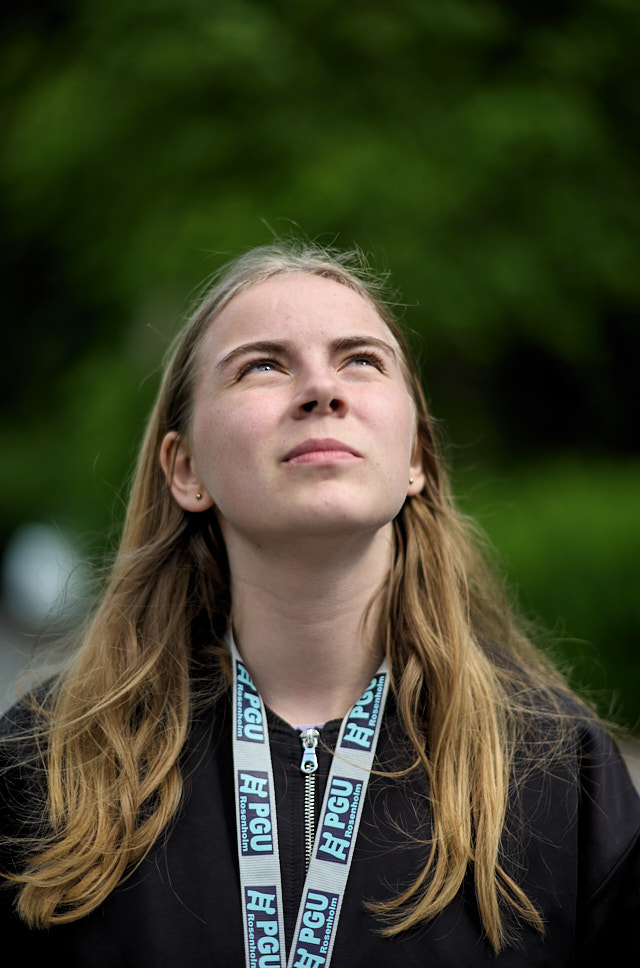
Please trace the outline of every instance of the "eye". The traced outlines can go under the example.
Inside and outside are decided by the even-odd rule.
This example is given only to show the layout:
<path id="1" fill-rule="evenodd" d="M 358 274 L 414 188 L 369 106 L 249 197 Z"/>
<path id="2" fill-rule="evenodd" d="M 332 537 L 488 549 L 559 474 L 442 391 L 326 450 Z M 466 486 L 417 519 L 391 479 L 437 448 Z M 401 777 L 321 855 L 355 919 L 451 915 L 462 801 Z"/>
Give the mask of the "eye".
<path id="1" fill-rule="evenodd" d="M 376 352 L 367 350 L 368 351 L 362 351 L 352 355 L 346 362 L 350 365 L 363 368 L 372 367 L 382 371 L 384 370 L 384 361 Z"/>
<path id="2" fill-rule="evenodd" d="M 238 374 L 238 379 L 240 379 L 246 375 L 253 372 L 270 372 L 274 371 L 279 367 L 276 361 L 272 359 L 259 359 L 257 360 L 251 360 L 243 365 Z"/>

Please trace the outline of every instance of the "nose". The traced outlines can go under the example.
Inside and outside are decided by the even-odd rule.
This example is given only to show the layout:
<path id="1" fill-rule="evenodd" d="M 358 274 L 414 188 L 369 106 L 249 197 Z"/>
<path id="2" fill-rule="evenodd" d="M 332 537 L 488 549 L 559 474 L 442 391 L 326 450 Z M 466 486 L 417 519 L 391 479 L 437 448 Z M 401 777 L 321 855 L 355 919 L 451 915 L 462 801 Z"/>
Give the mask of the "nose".
<path id="1" fill-rule="evenodd" d="M 328 370 L 315 370 L 306 374 L 301 381 L 293 402 L 294 416 L 301 418 L 308 414 L 327 415 L 334 414 L 341 417 L 348 412 L 348 404 L 345 389 L 332 371 Z"/>

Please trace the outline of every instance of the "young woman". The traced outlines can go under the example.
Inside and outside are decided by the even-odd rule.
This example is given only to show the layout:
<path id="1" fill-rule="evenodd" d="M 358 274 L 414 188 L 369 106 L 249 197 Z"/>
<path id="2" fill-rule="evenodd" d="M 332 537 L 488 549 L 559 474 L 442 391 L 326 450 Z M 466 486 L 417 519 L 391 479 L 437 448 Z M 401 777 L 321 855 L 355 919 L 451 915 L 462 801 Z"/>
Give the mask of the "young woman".
<path id="1" fill-rule="evenodd" d="M 212 285 L 173 348 L 142 450 L 119 552 L 106 590 L 76 656 L 64 673 L 12 711 L 5 721 L 2 790 L 5 880 L 1 921 L 5 946 L 14 940 L 27 960 L 40 956 L 78 966 L 353 966 L 598 965 L 615 944 L 622 951 L 640 913 L 640 804 L 614 744 L 528 641 L 485 564 L 469 525 L 455 509 L 411 356 L 378 286 L 354 257 L 306 246 L 255 249 L 229 266 Z"/>

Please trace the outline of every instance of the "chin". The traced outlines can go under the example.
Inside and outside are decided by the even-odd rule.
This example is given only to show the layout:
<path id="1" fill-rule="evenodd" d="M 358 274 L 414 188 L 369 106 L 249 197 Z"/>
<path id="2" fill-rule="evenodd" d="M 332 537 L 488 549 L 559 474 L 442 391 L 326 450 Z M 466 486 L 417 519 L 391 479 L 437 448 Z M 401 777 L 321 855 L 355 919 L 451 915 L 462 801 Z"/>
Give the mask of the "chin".
<path id="1" fill-rule="evenodd" d="M 305 534 L 310 536 L 327 538 L 361 534 L 374 534 L 390 526 L 391 522 L 397 513 L 397 509 L 371 509 L 368 514 L 362 507 L 356 509 L 350 508 L 341 508 L 334 504 L 299 515 L 291 530 L 302 538 Z"/>

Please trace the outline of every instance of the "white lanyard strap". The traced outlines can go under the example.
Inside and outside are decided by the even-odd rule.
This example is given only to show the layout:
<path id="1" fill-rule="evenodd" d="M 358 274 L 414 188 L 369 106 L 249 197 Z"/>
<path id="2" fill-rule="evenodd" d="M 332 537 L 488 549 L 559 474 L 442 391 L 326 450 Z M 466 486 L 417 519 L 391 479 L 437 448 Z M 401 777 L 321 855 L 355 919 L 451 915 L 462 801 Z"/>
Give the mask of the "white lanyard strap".
<path id="1" fill-rule="evenodd" d="M 384 660 L 374 678 L 342 723 L 327 784 L 312 856 L 304 887 L 287 968 L 325 968 L 329 965 L 377 743 L 388 690 L 388 668 Z M 246 968 L 285 968 L 284 927 L 275 794 L 266 716 L 264 705 L 238 653 L 230 631 L 227 637 L 233 663 L 233 747 L 237 829 L 245 947 Z"/>

